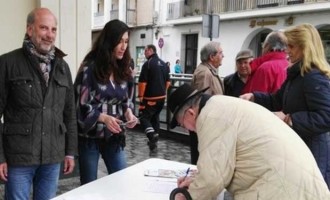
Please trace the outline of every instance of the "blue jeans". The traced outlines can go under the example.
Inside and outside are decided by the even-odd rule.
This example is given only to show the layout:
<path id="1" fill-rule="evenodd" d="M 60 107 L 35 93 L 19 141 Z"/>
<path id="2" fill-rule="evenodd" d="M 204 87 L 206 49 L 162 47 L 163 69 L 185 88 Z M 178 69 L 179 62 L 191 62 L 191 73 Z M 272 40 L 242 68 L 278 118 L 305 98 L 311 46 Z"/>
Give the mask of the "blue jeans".
<path id="1" fill-rule="evenodd" d="M 97 179 L 98 163 L 100 154 L 101 154 L 105 164 L 107 168 L 108 174 L 116 172 L 127 167 L 126 156 L 123 148 L 115 144 L 108 143 L 105 139 L 93 139 L 89 138 L 79 137 L 78 148 L 79 146 L 79 161 L 80 177 L 81 185 L 88 183 Z"/>
<path id="2" fill-rule="evenodd" d="M 5 184 L 5 200 L 29 200 L 31 187 L 33 184 L 33 200 L 48 200 L 56 196 L 58 182 L 60 170 L 60 163 L 56 164 L 35 165 L 31 166 L 8 166 L 8 180 Z"/>

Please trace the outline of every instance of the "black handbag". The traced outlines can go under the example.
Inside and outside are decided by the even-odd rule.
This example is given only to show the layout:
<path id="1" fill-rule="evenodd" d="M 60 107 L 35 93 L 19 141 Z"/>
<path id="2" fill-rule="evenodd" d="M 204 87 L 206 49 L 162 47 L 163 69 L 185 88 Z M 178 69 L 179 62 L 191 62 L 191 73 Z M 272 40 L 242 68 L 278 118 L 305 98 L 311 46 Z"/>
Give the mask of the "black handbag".
<path id="1" fill-rule="evenodd" d="M 170 198 L 168 199 L 173 200 L 175 200 L 175 197 L 176 195 L 181 193 L 182 194 L 183 194 L 186 199 L 187 200 L 192 200 L 192 198 L 187 190 L 187 188 L 175 188 L 170 194 Z"/>

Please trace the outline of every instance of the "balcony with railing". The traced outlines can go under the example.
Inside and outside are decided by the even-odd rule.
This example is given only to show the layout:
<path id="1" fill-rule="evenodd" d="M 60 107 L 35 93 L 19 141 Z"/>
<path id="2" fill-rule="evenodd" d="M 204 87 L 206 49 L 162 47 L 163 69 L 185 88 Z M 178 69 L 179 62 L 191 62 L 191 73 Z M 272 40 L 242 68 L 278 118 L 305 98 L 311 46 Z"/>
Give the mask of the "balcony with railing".
<path id="1" fill-rule="evenodd" d="M 135 26 L 136 24 L 136 10 L 134 9 L 127 9 L 126 12 L 126 21 L 127 25 L 131 26 Z M 110 11 L 110 20 L 117 19 L 119 19 L 119 11 L 118 9 L 114 9 Z"/>
<path id="2" fill-rule="evenodd" d="M 110 12 L 110 20 L 117 19 L 119 19 L 119 10 L 117 9 L 112 9 Z"/>
<path id="3" fill-rule="evenodd" d="M 131 26 L 136 26 L 137 22 L 136 14 L 136 10 L 134 9 L 127 9 L 126 14 L 127 14 L 127 18 L 126 20 L 128 25 Z"/>
<path id="4" fill-rule="evenodd" d="M 330 2 L 330 0 L 221 0 L 213 1 L 213 6 L 204 5 L 202 0 L 190 0 L 192 1 L 179 0 L 179 1 L 167 4 L 167 20 L 170 20 L 205 14 L 213 12 L 214 13 L 228 13 L 242 11 L 263 10 L 261 9 L 270 8 L 282 7 L 295 6 L 305 4 L 309 4 L 325 2 Z"/>
<path id="5" fill-rule="evenodd" d="M 104 14 L 102 13 L 94 13 L 93 22 L 93 27 L 100 27 L 104 25 Z"/>

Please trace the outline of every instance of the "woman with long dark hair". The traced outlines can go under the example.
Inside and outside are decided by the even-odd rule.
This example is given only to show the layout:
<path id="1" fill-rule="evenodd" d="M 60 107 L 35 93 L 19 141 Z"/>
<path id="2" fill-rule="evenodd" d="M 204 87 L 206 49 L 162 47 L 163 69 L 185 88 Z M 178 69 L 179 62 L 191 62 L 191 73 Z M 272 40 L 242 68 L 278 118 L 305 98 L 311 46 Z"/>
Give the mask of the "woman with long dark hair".
<path id="1" fill-rule="evenodd" d="M 128 82 L 131 78 L 130 62 L 131 58 L 128 48 L 129 36 L 129 27 L 124 23 L 118 20 L 112 20 L 107 23 L 92 47 L 91 51 L 87 54 L 82 63 L 78 72 L 75 82 L 75 86 L 77 106 L 77 111 L 79 138 L 79 158 L 80 176 L 81 184 L 85 184 L 97 179 L 98 160 L 101 153 L 109 174 L 125 168 L 127 165 L 124 149 L 125 143 L 125 127 L 132 128 L 136 125 L 138 119 L 134 115 L 128 103 Z"/>

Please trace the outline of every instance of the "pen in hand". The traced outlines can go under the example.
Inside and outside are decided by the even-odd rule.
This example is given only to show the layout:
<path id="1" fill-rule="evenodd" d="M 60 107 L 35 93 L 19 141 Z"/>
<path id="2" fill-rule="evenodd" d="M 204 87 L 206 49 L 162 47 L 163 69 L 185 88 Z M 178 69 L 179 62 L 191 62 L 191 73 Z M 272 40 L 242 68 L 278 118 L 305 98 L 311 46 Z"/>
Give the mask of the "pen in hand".
<path id="1" fill-rule="evenodd" d="M 190 171 L 190 166 L 186 171 L 185 175 L 182 179 L 182 176 L 178 181 L 178 187 L 182 187 L 183 188 L 188 189 L 189 184 L 184 183 L 183 186 L 182 183 L 185 182 L 186 179 Z"/>
<path id="2" fill-rule="evenodd" d="M 188 175 L 190 171 L 190 166 L 187 170 L 183 180 L 185 180 Z"/>

